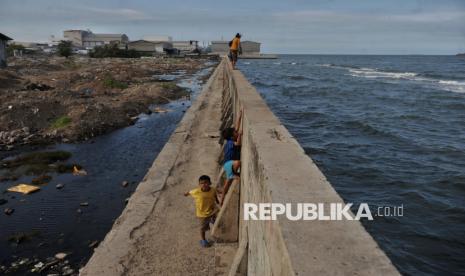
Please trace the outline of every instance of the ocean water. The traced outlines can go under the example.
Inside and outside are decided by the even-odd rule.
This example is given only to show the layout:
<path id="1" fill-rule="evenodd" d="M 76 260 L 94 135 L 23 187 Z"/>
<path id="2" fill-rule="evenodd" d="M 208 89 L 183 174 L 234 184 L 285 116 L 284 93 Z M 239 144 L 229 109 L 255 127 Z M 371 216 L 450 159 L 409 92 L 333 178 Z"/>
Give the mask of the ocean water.
<path id="1" fill-rule="evenodd" d="M 406 275 L 465 275 L 465 58 L 453 56 L 360 56 L 338 55 L 282 55 L 278 60 L 247 60 L 239 62 L 239 68 L 257 89 L 274 112 L 316 163 L 345 201 L 357 204 L 365 202 L 372 206 L 404 206 L 403 217 L 377 217 L 372 221 L 364 221 L 363 224 L 401 272 Z"/>

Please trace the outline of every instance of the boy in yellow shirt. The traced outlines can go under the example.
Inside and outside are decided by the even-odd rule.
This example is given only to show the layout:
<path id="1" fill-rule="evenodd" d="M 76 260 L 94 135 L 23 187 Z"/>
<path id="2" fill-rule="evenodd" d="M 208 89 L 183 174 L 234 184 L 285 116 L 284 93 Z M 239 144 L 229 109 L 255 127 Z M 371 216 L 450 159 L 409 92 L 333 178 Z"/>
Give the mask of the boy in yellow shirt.
<path id="1" fill-rule="evenodd" d="M 216 188 L 210 187 L 211 185 L 210 177 L 206 175 L 202 175 L 199 179 L 199 187 L 190 191 L 185 193 L 184 196 L 188 196 L 190 195 L 194 198 L 196 207 L 196 215 L 199 219 L 201 230 L 200 228 L 201 239 L 200 243 L 202 247 L 206 247 L 210 246 L 209 242 L 205 239 L 205 232 L 210 229 L 210 223 L 214 223 L 216 216 L 216 203 L 218 202 L 216 194 Z"/>

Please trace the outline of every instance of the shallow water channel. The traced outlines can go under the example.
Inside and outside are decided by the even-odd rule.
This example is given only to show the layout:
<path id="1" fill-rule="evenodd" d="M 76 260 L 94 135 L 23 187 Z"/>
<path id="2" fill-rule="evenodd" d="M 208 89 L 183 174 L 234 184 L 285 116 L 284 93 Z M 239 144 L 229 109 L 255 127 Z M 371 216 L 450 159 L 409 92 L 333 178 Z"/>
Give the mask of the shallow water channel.
<path id="1" fill-rule="evenodd" d="M 180 74 L 169 79 L 191 91 L 191 97 L 175 101 L 165 105 L 153 106 L 152 109 L 167 110 L 169 112 L 141 114 L 135 124 L 79 144 L 60 144 L 34 149 L 34 151 L 67 151 L 73 155 L 65 163 L 78 164 L 88 173 L 84 176 L 77 176 L 70 173 L 49 173 L 53 178 L 48 184 L 42 185 L 40 191 L 27 195 L 9 192 L 0 193 L 0 199 L 8 200 L 0 209 L 11 208 L 15 210 L 10 216 L 0 213 L 0 266 L 0 274 L 15 265 L 20 268 L 7 275 L 23 275 L 32 270 L 37 263 L 51 263 L 53 255 L 60 252 L 68 253 L 66 259 L 68 263 L 62 264 L 60 269 L 43 270 L 45 274 L 55 272 L 62 273 L 65 266 L 77 273 L 79 268 L 85 264 L 90 257 L 96 244 L 102 240 L 110 229 L 114 221 L 121 213 L 125 206 L 126 199 L 131 196 L 161 150 L 185 112 L 202 88 L 202 78 L 211 73 L 214 63 L 208 62 L 206 68 L 195 74 L 189 76 Z M 14 181 L 0 182 L 0 190 L 4 190 L 19 183 L 30 183 L 34 176 L 23 176 Z M 57 189 L 56 184 L 63 184 L 63 188 Z M 121 185 L 125 181 L 129 182 L 127 186 Z M 23 150 L 20 154 L 32 152 Z M 21 238 L 18 242 L 18 233 Z"/>

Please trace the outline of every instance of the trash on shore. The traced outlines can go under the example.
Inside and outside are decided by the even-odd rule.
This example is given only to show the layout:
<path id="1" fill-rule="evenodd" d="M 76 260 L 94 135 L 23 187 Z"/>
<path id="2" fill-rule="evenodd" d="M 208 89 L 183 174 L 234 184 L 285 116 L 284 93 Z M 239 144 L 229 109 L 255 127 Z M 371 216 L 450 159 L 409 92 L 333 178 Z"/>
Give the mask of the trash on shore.
<path id="1" fill-rule="evenodd" d="M 8 188 L 7 191 L 12 192 L 17 192 L 25 194 L 29 194 L 37 191 L 41 188 L 33 185 L 23 184 L 18 184 L 18 185 Z"/>
<path id="2" fill-rule="evenodd" d="M 168 109 L 159 108 L 161 107 L 156 107 L 154 110 L 155 113 L 166 113 L 172 111 Z"/>
<path id="3" fill-rule="evenodd" d="M 99 243 L 100 242 L 96 240 L 94 241 L 90 243 L 89 243 L 88 247 L 91 248 L 92 248 L 96 247 Z"/>
<path id="4" fill-rule="evenodd" d="M 83 169 L 79 170 L 76 165 L 75 167 L 74 165 L 73 170 L 73 175 L 78 176 L 83 176 L 87 175 L 87 172 L 84 170 Z"/>

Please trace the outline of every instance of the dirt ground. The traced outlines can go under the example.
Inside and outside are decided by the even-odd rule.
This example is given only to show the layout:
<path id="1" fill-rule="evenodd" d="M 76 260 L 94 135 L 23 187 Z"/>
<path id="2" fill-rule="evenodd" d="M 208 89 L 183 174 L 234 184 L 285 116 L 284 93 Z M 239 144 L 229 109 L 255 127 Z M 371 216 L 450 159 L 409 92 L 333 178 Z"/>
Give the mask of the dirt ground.
<path id="1" fill-rule="evenodd" d="M 121 127 L 132 124 L 140 113 L 149 113 L 153 111 L 149 107 L 153 104 L 161 104 L 189 95 L 185 90 L 176 86 L 174 82 L 161 81 L 154 76 L 166 74 L 192 74 L 205 67 L 206 58 L 154 58 L 128 59 L 115 58 L 95 59 L 82 56 L 69 58 L 42 56 L 30 56 L 9 59 L 9 66 L 5 69 L 0 69 L 0 151 L 27 144 L 42 144 L 58 142 L 71 142 L 85 140 Z"/>

